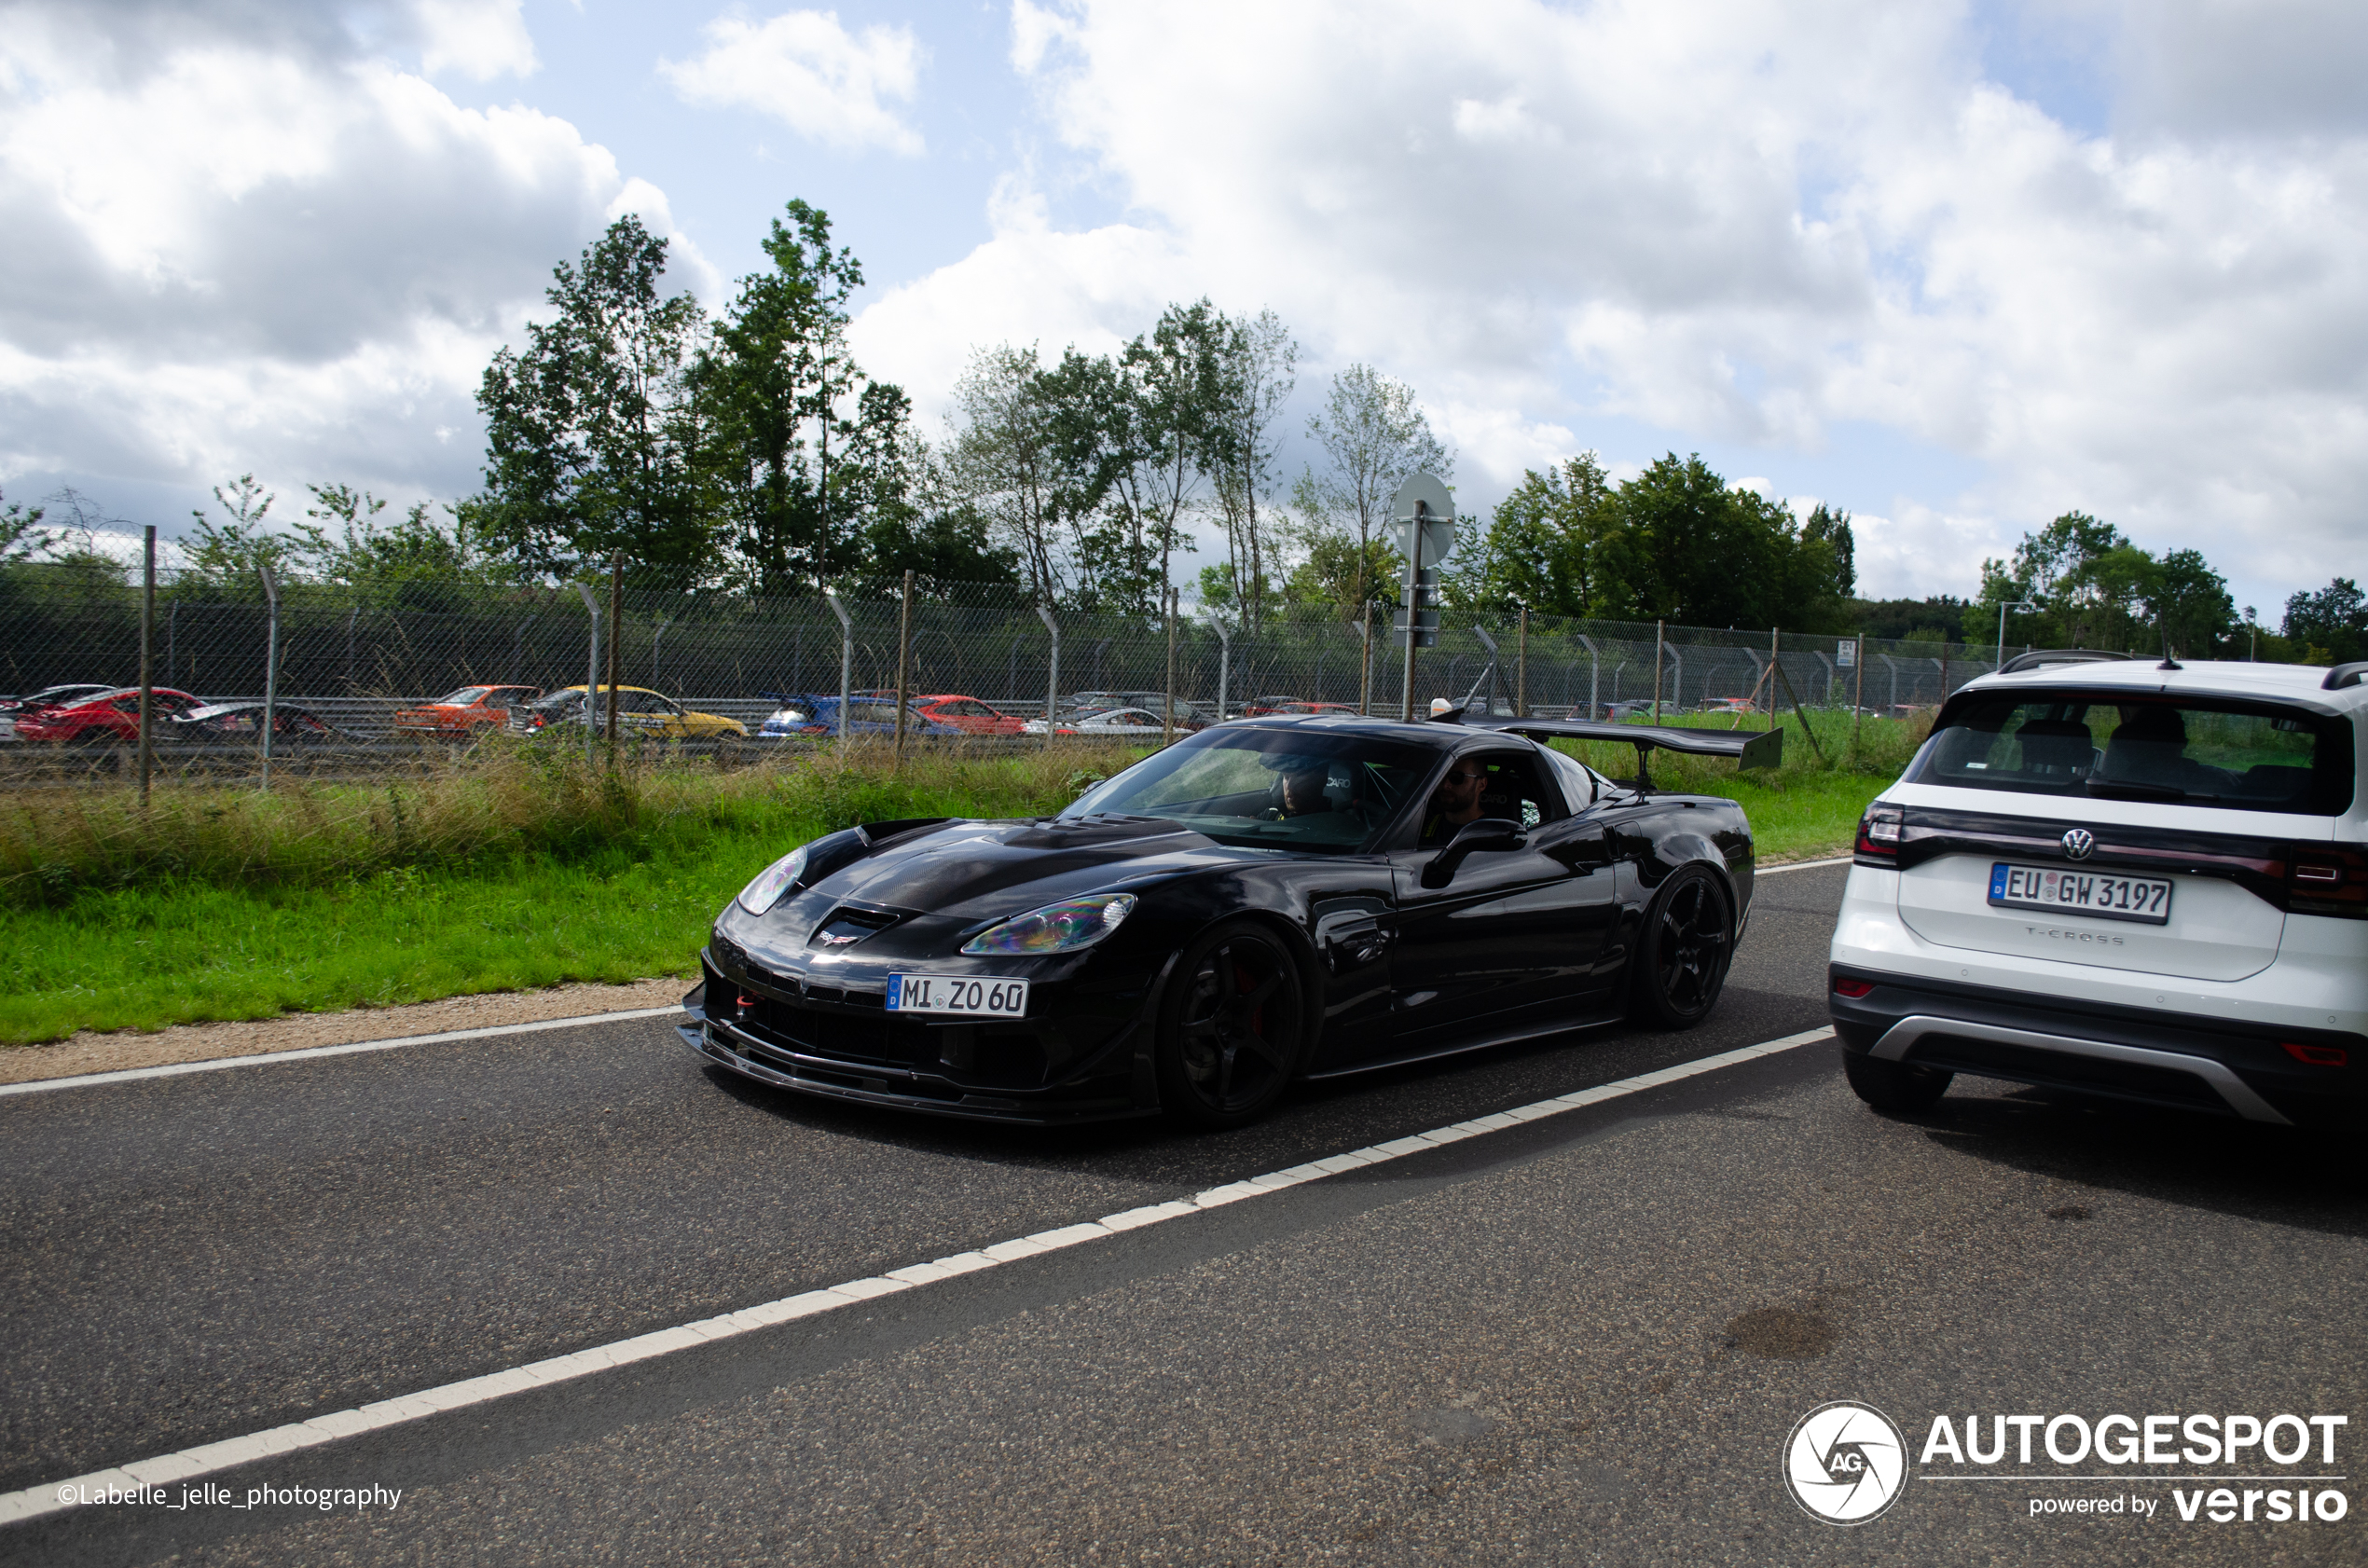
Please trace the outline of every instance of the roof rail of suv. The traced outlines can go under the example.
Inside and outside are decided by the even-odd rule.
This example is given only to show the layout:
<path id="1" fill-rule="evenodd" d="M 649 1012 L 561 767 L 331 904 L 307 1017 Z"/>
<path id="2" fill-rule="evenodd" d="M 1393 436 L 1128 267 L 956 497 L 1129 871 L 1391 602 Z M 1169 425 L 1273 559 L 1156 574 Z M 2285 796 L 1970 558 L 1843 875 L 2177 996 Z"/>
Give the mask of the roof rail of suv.
<path id="1" fill-rule="evenodd" d="M 2004 674 L 2055 665 L 2127 660 L 2133 656 L 2124 653 L 2074 648 L 2071 649 L 2039 650 L 2029 652 L 2004 663 L 1997 673 Z"/>
<path id="2" fill-rule="evenodd" d="M 2334 666 L 2321 681 L 2322 690 L 2338 690 L 2360 684 L 2368 679 L 2368 662 L 2353 662 Z"/>

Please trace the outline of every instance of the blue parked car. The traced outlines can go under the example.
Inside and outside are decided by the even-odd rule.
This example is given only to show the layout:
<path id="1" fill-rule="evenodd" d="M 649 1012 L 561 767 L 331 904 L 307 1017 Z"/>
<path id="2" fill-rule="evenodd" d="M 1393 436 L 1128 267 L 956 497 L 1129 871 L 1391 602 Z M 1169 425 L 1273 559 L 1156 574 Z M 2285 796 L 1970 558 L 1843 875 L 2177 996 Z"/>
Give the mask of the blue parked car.
<path id="1" fill-rule="evenodd" d="M 756 733 L 756 738 L 765 741 L 836 736 L 840 732 L 840 699 L 835 695 L 759 693 L 779 704 Z M 897 704 L 893 695 L 860 694 L 850 698 L 846 733 L 854 736 L 894 736 L 896 729 Z M 959 736 L 961 730 L 924 718 L 907 703 L 904 734 L 916 737 Z"/>

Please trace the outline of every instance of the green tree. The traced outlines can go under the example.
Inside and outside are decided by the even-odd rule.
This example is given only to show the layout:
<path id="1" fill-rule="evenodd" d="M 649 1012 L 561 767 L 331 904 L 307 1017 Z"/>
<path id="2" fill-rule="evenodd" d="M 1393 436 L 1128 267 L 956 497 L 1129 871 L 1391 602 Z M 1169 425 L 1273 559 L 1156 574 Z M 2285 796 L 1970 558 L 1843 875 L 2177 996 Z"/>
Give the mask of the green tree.
<path id="1" fill-rule="evenodd" d="M 1458 549 L 1444 577 L 1451 598 L 1460 606 L 1500 612 L 1526 603 L 1535 613 L 1578 616 L 1625 612 L 1630 594 L 1625 579 L 1625 539 L 1612 490 L 1597 453 L 1587 451 L 1542 473 L 1534 470 L 1499 503 L 1484 531 Z"/>
<path id="2" fill-rule="evenodd" d="M 1159 582 L 1163 594 L 1175 585 L 1173 555 L 1192 546 L 1182 531 L 1182 516 L 1205 495 L 1208 461 L 1215 447 L 1217 424 L 1224 395 L 1227 322 L 1205 296 L 1190 306 L 1169 304 L 1150 334 L 1134 339 L 1123 354 L 1135 396 L 1133 440 L 1135 469 L 1126 483 L 1160 555 Z"/>
<path id="3" fill-rule="evenodd" d="M 388 502 L 340 483 L 307 485 L 312 498 L 304 530 L 310 540 L 312 570 L 324 581 L 346 587 L 372 602 L 407 610 L 449 612 L 470 602 L 483 588 L 513 585 L 519 575 L 514 562 L 484 546 L 470 518 L 454 506 L 445 505 L 441 521 L 430 502 L 416 502 L 398 520 L 381 522 Z"/>
<path id="4" fill-rule="evenodd" d="M 2237 625 L 2236 608 L 2223 577 L 2211 569 L 2201 553 L 2191 548 L 2168 552 L 2155 563 L 2142 604 L 2147 617 L 2175 650 L 2189 657 L 2210 657 L 2235 635 Z"/>
<path id="5" fill-rule="evenodd" d="M 579 265 L 558 264 L 546 296 L 556 318 L 529 325 L 526 351 L 501 351 L 485 373 L 477 398 L 489 435 L 485 491 L 464 514 L 471 526 L 534 570 L 567 573 L 618 551 L 638 563 L 691 572 L 705 568 L 718 530 L 701 457 L 703 444 L 690 371 L 707 328 L 706 315 L 691 294 L 661 296 L 668 242 L 648 233 L 638 217 L 627 214 L 584 252 Z"/>
<path id="6" fill-rule="evenodd" d="M 21 503 L 9 503 L 0 510 L 0 566 L 19 564 L 47 553 L 58 540 L 56 532 L 40 526 L 46 515 L 45 509 L 36 505 L 29 509 Z"/>
<path id="7" fill-rule="evenodd" d="M 1330 602 L 1342 617 L 1353 620 L 1384 585 L 1380 579 L 1390 571 L 1390 506 L 1397 488 L 1411 473 L 1427 470 L 1444 480 L 1452 477 L 1453 457 L 1434 435 L 1411 386 L 1358 363 L 1333 377 L 1322 409 L 1306 420 L 1307 434 L 1327 460 L 1322 473 L 1309 465 L 1293 487 L 1293 502 L 1301 521 L 1301 541 L 1314 565 L 1320 557 L 1324 566 L 1305 580 L 1331 584 Z"/>
<path id="8" fill-rule="evenodd" d="M 863 543 L 884 478 L 902 476 L 876 454 L 903 444 L 910 403 L 892 386 L 877 396 L 846 345 L 851 296 L 863 282 L 862 268 L 849 246 L 833 249 L 828 215 L 793 199 L 762 244 L 774 268 L 745 279 L 699 357 L 693 376 L 709 442 L 709 466 L 718 478 L 747 581 L 758 593 L 781 594 L 795 585 L 824 584 L 863 564 Z"/>
<path id="9" fill-rule="evenodd" d="M 1260 502 L 1271 502 L 1281 436 L 1281 412 L 1296 382 L 1298 345 L 1276 313 L 1271 309 L 1230 321 L 1219 348 L 1219 404 L 1210 425 L 1202 465 L 1213 475 L 1218 514 L 1225 533 L 1228 556 L 1223 582 L 1232 586 L 1231 606 L 1247 630 L 1258 630 L 1279 597 L 1275 567 L 1277 517 L 1272 505 L 1261 515 Z"/>
<path id="10" fill-rule="evenodd" d="M 2298 592 L 2287 601 L 2281 631 L 2284 638 L 2297 646 L 2303 662 L 2316 664 L 2344 663 L 2368 658 L 2368 600 L 2355 580 L 2338 576 L 2321 590 Z"/>
<path id="11" fill-rule="evenodd" d="M 959 505 L 983 521 L 995 546 L 1012 554 L 1031 601 L 1043 606 L 1060 603 L 1069 576 L 1061 534 L 1067 479 L 1036 350 L 1002 345 L 974 351 L 971 364 L 955 389 L 956 430 L 945 458 L 948 478 Z"/>
<path id="12" fill-rule="evenodd" d="M 180 543 L 188 569 L 207 580 L 213 591 L 241 598 L 264 597 L 256 568 L 267 565 L 282 579 L 294 579 L 315 557 L 320 544 L 316 533 L 290 533 L 270 529 L 265 522 L 277 498 L 258 484 L 252 474 L 244 474 L 225 486 L 214 486 L 212 492 L 222 516 L 218 521 L 201 510 L 192 510 L 193 527 Z"/>

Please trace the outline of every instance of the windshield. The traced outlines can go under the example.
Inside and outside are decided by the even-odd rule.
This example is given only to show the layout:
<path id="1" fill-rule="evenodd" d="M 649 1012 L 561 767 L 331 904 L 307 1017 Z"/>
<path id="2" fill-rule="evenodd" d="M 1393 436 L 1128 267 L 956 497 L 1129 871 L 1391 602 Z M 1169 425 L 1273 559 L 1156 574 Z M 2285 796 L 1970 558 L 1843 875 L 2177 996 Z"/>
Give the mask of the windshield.
<path id="1" fill-rule="evenodd" d="M 1355 853 L 1419 790 L 1438 757 L 1432 750 L 1353 736 L 1288 730 L 1209 730 L 1162 750 L 1088 792 L 1062 814 L 1065 818 L 1104 813 L 1170 818 L 1226 845 L 1333 854 Z"/>
<path id="2" fill-rule="evenodd" d="M 469 706 L 478 702 L 491 688 L 485 686 L 472 686 L 454 691 L 436 700 L 438 705 Z"/>
<path id="3" fill-rule="evenodd" d="M 2347 721 L 2278 705 L 2192 698 L 2101 696 L 2094 692 L 2003 695 L 1970 704 L 1931 737 L 1906 777 L 1911 782 L 2108 799 L 2205 804 L 2225 808 L 2334 816 L 2347 809 L 2353 793 L 2352 738 Z"/>

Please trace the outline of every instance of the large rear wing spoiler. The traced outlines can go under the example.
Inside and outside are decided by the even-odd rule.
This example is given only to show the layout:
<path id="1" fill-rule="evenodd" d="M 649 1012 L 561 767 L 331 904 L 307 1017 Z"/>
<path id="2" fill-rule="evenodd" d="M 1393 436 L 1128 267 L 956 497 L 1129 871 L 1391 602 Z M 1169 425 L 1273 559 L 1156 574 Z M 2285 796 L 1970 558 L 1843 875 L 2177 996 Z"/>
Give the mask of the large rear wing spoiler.
<path id="1" fill-rule="evenodd" d="M 1466 714 L 1459 709 L 1438 715 L 1434 721 L 1521 736 L 1535 740 L 1568 739 L 1631 745 L 1637 750 L 1639 789 L 1651 788 L 1645 765 L 1646 753 L 1657 749 L 1686 754 L 1734 759 L 1740 770 L 1780 767 L 1784 732 L 1780 728 L 1751 732 L 1567 720 L 1522 719 Z"/>

